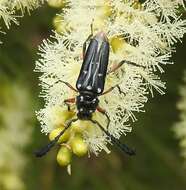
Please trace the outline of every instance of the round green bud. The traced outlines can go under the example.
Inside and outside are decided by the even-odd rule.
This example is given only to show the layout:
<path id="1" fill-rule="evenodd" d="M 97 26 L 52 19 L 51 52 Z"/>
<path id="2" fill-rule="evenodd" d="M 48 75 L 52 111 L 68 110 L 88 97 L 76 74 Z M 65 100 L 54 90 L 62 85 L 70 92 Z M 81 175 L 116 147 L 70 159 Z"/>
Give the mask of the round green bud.
<path id="1" fill-rule="evenodd" d="M 60 166 L 66 166 L 70 164 L 72 155 L 71 150 L 65 146 L 62 146 L 59 150 L 57 156 L 57 161 Z"/>
<path id="2" fill-rule="evenodd" d="M 83 141 L 82 137 L 76 136 L 75 136 L 73 140 L 72 138 L 71 146 L 73 153 L 77 155 L 78 156 L 82 156 L 86 155 L 88 151 L 88 147 L 86 143 Z"/>

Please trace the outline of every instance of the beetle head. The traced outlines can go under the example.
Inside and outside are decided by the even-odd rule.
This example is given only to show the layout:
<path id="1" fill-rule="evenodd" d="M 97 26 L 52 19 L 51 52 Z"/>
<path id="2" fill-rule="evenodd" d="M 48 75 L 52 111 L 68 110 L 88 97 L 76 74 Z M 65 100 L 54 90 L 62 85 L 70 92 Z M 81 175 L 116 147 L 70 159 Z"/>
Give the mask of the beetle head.
<path id="1" fill-rule="evenodd" d="M 80 93 L 79 97 L 78 95 L 77 97 L 77 101 L 76 101 L 78 112 L 77 114 L 78 118 L 83 120 L 87 120 L 92 118 L 92 115 L 95 111 L 98 105 L 99 101 L 97 97 L 89 92 L 87 93 L 83 92 L 85 93 Z"/>

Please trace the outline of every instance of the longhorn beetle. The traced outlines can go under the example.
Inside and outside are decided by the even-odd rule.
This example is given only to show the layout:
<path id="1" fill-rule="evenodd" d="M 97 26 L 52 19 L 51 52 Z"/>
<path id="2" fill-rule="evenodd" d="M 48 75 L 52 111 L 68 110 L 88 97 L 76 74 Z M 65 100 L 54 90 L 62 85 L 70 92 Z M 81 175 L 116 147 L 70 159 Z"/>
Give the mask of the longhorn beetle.
<path id="1" fill-rule="evenodd" d="M 66 99 L 64 102 L 68 107 L 68 110 L 70 110 L 70 104 L 75 103 L 77 107 L 78 112 L 77 113 L 77 117 L 73 119 L 69 120 L 63 131 L 61 131 L 59 135 L 46 146 L 41 149 L 35 153 L 38 158 L 44 155 L 56 144 L 59 139 L 70 126 L 74 122 L 78 120 L 88 120 L 97 125 L 106 135 L 110 139 L 111 143 L 115 144 L 123 151 L 129 155 L 134 155 L 135 151 L 129 148 L 127 145 L 123 144 L 111 134 L 97 121 L 92 119 L 92 115 L 96 110 L 105 115 L 108 121 L 107 126 L 107 130 L 110 122 L 109 116 L 105 110 L 99 107 L 99 101 L 98 97 L 106 94 L 113 90 L 114 88 L 118 88 L 119 92 L 122 93 L 121 89 L 120 89 L 119 85 L 116 85 L 105 91 L 104 92 L 104 87 L 106 75 L 113 72 L 119 68 L 125 63 L 130 64 L 136 66 L 140 66 L 135 63 L 128 61 L 124 60 L 112 68 L 108 72 L 107 69 L 109 57 L 109 51 L 110 45 L 107 37 L 104 32 L 100 32 L 93 36 L 93 32 L 87 39 L 83 45 L 83 62 L 80 71 L 79 76 L 76 83 L 76 89 L 68 83 L 64 81 L 60 80 L 58 81 L 63 83 L 73 90 L 80 94 L 75 98 Z M 86 48 L 87 41 L 90 41 L 88 48 Z"/>

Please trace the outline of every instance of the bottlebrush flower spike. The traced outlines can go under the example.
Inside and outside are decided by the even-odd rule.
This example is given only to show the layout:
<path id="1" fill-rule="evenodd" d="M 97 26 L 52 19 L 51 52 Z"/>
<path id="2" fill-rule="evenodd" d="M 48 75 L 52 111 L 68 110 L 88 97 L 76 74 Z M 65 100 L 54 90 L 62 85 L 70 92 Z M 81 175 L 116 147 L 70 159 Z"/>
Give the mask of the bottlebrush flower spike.
<path id="1" fill-rule="evenodd" d="M 45 107 L 36 113 L 40 122 L 41 122 L 42 132 L 47 134 L 58 128 L 63 127 L 69 119 L 67 108 L 63 101 L 68 98 L 75 97 L 79 94 L 74 92 L 61 82 L 61 80 L 68 82 L 74 87 L 79 73 L 82 62 L 82 52 L 83 44 L 91 32 L 90 26 L 92 22 L 94 35 L 101 31 L 105 33 L 109 39 L 110 45 L 109 69 L 114 65 L 124 59 L 136 63 L 139 67 L 128 64 L 124 64 L 121 68 L 111 74 L 107 75 L 105 89 L 107 89 L 119 83 L 122 93 L 120 94 L 116 88 L 108 94 L 99 97 L 100 101 L 99 106 L 106 109 L 111 121 L 108 131 L 117 139 L 123 134 L 126 134 L 131 131 L 130 123 L 137 120 L 135 112 L 144 112 L 143 108 L 148 99 L 149 91 L 153 97 L 153 91 L 157 90 L 160 94 L 164 94 L 165 87 L 165 83 L 161 81 L 159 75 L 165 70 L 161 67 L 171 63 L 169 59 L 173 50 L 172 47 L 177 41 L 181 39 L 186 31 L 186 21 L 182 19 L 177 10 L 178 6 L 183 5 L 183 1 L 173 0 L 167 0 L 166 3 L 162 0 L 148 0 L 144 3 L 134 0 L 92 0 L 88 1 L 82 0 L 68 0 L 68 8 L 64 8 L 55 27 L 60 27 L 51 39 L 44 40 L 42 45 L 39 48 L 39 54 L 41 57 L 36 63 L 36 67 L 35 71 L 43 73 L 40 78 L 42 89 L 41 97 L 45 99 Z M 97 155 L 103 149 L 108 153 L 107 143 L 110 142 L 105 135 L 99 128 L 88 121 L 77 121 L 68 129 L 69 137 L 64 141 L 59 143 L 67 147 L 66 151 L 70 154 L 69 151 L 74 152 L 72 144 L 73 138 L 78 134 L 86 144 L 89 152 L 93 152 Z M 95 120 L 99 121 L 106 129 L 106 120 L 104 116 L 96 111 L 93 116 Z M 72 105 L 73 115 L 77 113 L 76 105 Z M 69 164 L 68 161 L 63 163 Z M 72 158 L 68 155 L 68 159 Z"/>
<path id="2" fill-rule="evenodd" d="M 181 98 L 177 105 L 177 106 L 180 111 L 180 121 L 175 124 L 173 129 L 176 135 L 176 137 L 180 139 L 180 142 L 181 154 L 184 159 L 186 165 L 186 87 L 185 89 L 186 85 L 186 71 L 184 74 L 184 86 L 183 84 L 180 88 L 180 92 Z"/>
<path id="3" fill-rule="evenodd" d="M 0 88 L 1 92 L 0 97 L 1 99 L 0 114 L 1 119 L 0 128 L 0 185 L 1 189 L 6 190 L 24 190 L 25 188 L 23 177 L 25 171 L 24 169 L 28 161 L 26 156 L 23 151 L 27 147 L 31 141 L 32 137 L 32 130 L 31 117 L 32 113 L 31 108 L 31 99 L 30 94 L 28 90 L 18 83 L 12 84 L 12 80 L 11 82 L 2 83 Z"/>
<path id="4" fill-rule="evenodd" d="M 18 24 L 17 17 L 19 17 L 23 15 L 25 11 L 28 11 L 26 12 L 30 13 L 30 11 L 36 8 L 42 4 L 45 0 L 1 0 L 0 3 L 0 19 L 1 17 L 4 21 L 7 28 L 9 29 L 9 28 L 12 22 L 13 23 Z M 21 11 L 21 13 L 22 15 L 17 15 L 17 12 L 15 11 Z"/>

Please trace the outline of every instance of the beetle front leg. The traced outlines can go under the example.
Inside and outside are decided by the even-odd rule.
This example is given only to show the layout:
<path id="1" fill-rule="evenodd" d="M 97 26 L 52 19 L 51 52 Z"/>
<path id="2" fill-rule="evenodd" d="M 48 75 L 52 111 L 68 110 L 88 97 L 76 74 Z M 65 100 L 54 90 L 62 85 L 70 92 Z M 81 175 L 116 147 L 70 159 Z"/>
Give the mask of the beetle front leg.
<path id="1" fill-rule="evenodd" d="M 75 98 L 71 98 L 64 100 L 64 102 L 67 106 L 68 107 L 68 111 L 70 111 L 70 105 L 75 103 Z"/>

